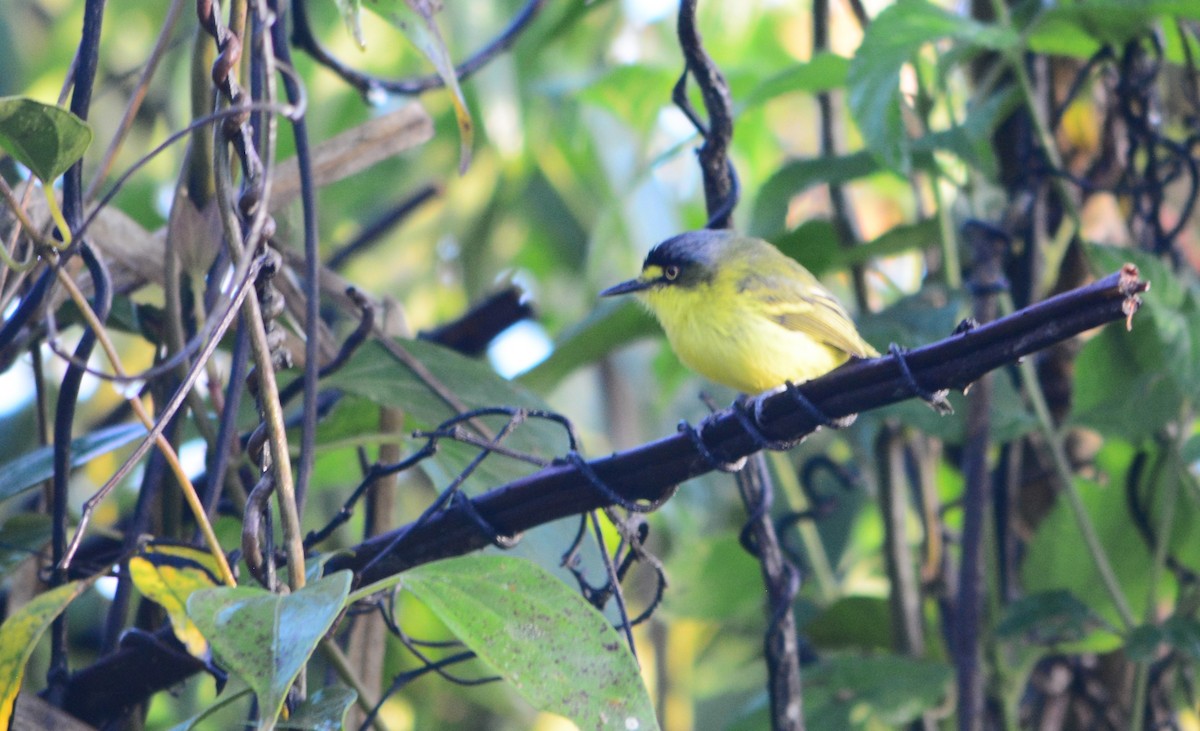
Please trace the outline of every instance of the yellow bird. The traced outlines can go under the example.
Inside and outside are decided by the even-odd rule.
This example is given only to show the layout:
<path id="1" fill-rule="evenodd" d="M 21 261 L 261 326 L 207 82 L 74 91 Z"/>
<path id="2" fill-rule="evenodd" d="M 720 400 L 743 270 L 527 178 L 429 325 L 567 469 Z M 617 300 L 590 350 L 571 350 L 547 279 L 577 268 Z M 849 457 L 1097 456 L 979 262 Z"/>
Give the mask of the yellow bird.
<path id="1" fill-rule="evenodd" d="M 658 244 L 647 255 L 640 276 L 602 291 L 600 297 L 632 293 L 658 318 L 676 355 L 691 369 L 716 382 L 749 394 L 780 388 L 787 382 L 798 384 L 827 373 L 851 358 L 877 357 L 877 351 L 860 336 L 844 307 L 809 271 L 766 241 L 725 230 L 701 230 L 683 233 Z"/>

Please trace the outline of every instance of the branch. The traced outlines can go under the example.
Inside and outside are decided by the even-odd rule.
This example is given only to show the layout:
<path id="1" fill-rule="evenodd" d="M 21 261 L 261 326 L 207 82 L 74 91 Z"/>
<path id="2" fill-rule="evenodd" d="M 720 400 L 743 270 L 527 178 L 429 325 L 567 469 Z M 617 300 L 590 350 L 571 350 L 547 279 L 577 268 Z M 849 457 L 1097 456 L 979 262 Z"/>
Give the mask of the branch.
<path id="1" fill-rule="evenodd" d="M 909 352 L 905 357 L 914 378 L 925 390 L 964 389 L 987 372 L 1110 321 L 1124 319 L 1129 323 L 1150 283 L 1139 281 L 1136 267 L 1127 263 L 1122 270 L 1090 285 L 1057 296 L 970 331 Z M 412 524 L 364 542 L 351 552 L 336 556 L 325 565 L 327 573 L 347 568 L 356 572 L 371 564 L 358 578 L 359 585 L 369 584 L 404 570 L 439 559 L 465 554 L 491 544 L 467 509 L 459 506 L 437 514 L 421 525 Z M 575 465 L 560 463 L 471 499 L 471 511 L 502 533 L 511 536 L 552 521 L 611 505 Z M 624 452 L 586 463 L 593 473 L 623 499 L 657 502 L 669 497 L 677 485 L 716 468 L 687 434 L 680 433 Z M 824 414 L 836 419 L 908 399 L 913 395 L 895 355 L 851 364 L 803 385 L 799 390 Z M 709 454 L 724 462 L 734 462 L 760 449 L 731 408 L 710 416 L 699 428 Z M 785 392 L 763 399 L 760 428 L 769 439 L 795 440 L 815 431 L 817 423 Z"/>
<path id="2" fill-rule="evenodd" d="M 909 352 L 906 358 L 914 378 L 924 389 L 964 388 L 989 371 L 1108 322 L 1132 318 L 1149 283 L 1140 281 L 1135 267 L 1127 264 L 1122 270 L 1088 286 L 1070 291 L 970 331 Z M 437 514 L 423 524 L 407 526 L 364 542 L 351 551 L 334 557 L 325 565 L 327 573 L 347 568 L 357 572 L 380 556 L 380 560 L 357 578 L 360 586 L 434 560 L 465 554 L 491 544 L 467 510 L 459 505 Z M 155 670 L 147 676 L 143 642 L 131 647 L 124 643 L 119 651 L 70 677 L 63 708 L 92 724 L 117 717 L 121 711 L 201 670 L 198 662 L 183 653 L 174 664 L 166 661 L 170 653 L 161 653 Z M 557 464 L 470 500 L 472 509 L 489 524 L 511 535 L 563 517 L 605 507 L 608 503 L 575 465 Z M 714 469 L 686 434 L 678 434 L 586 464 L 622 499 L 658 501 L 670 495 L 678 484 Z M 849 365 L 801 387 L 802 393 L 832 419 L 908 399 L 911 391 L 893 355 Z M 759 449 L 731 410 L 712 415 L 699 429 L 707 449 L 719 460 L 734 461 Z M 764 399 L 761 426 L 769 438 L 797 438 L 816 430 L 811 418 L 784 393 Z M 154 637 L 170 646 L 175 642 L 168 628 Z M 112 677 L 125 679 L 113 688 Z"/>
<path id="3" fill-rule="evenodd" d="M 704 182 L 706 206 L 709 215 L 708 228 L 729 228 L 738 196 L 737 183 L 728 153 L 733 133 L 733 119 L 732 102 L 727 82 L 703 46 L 696 24 L 696 0 L 684 0 L 680 5 L 677 26 L 677 32 L 686 68 L 674 91 L 674 101 L 689 118 L 705 140 L 697 152 Z M 708 116 L 708 125 L 703 124 L 691 106 L 687 96 L 686 84 L 689 74 L 698 83 Z"/>
<path id="4" fill-rule="evenodd" d="M 341 61 L 318 42 L 309 21 L 307 4 L 305 0 L 294 4 L 295 15 L 292 41 L 295 46 L 309 54 L 316 62 L 326 67 L 365 96 L 376 90 L 407 96 L 416 95 L 445 85 L 444 79 L 435 74 L 408 79 L 385 79 L 359 71 Z M 512 46 L 537 15 L 545 4 L 546 0 L 529 0 L 502 32 L 468 59 L 454 68 L 458 80 L 464 81 Z"/>

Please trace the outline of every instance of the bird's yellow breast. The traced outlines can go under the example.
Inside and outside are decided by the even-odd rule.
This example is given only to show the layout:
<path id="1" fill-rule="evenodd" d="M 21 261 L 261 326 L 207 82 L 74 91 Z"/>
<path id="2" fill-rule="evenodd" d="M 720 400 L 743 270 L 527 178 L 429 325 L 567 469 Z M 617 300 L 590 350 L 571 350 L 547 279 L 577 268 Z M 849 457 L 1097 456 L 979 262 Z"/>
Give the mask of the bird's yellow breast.
<path id="1" fill-rule="evenodd" d="M 648 290 L 639 294 L 660 322 L 672 347 L 684 364 L 713 381 L 747 393 L 756 393 L 781 386 L 787 381 L 800 383 L 822 375 L 845 362 L 849 354 L 821 342 L 803 332 L 787 328 L 771 318 L 758 301 L 738 292 L 735 277 L 719 277 L 711 282 L 687 288 L 671 287 Z"/>

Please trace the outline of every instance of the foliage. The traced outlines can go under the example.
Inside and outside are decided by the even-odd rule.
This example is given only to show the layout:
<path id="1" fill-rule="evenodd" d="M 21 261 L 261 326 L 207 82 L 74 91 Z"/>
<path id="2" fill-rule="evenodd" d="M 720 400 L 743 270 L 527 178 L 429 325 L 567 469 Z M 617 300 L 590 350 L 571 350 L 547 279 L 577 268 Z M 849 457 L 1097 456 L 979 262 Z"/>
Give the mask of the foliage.
<path id="1" fill-rule="evenodd" d="M 547 728 L 559 714 L 583 728 L 762 728 L 771 723 L 780 665 L 769 650 L 779 616 L 797 618 L 804 717 L 810 730 L 950 725 L 975 718 L 986 728 L 1042 727 L 1057 706 L 1076 728 L 1152 728 L 1193 718 L 1200 643 L 1196 397 L 1200 389 L 1197 191 L 1197 4 L 1184 1 L 1003 4 L 976 18 L 925 0 L 896 1 L 869 18 L 771 3 L 700 3 L 697 25 L 706 51 L 729 84 L 737 227 L 770 240 L 822 278 L 855 313 L 865 337 L 881 350 L 945 339 L 966 316 L 1026 306 L 1133 262 L 1153 287 L 1130 330 L 1117 324 L 998 371 L 939 415 L 916 400 L 863 413 L 849 429 L 821 431 L 773 462 L 779 544 L 800 578 L 795 596 L 764 591 L 765 550 L 743 531 L 749 513 L 730 477 L 710 470 L 645 516 L 592 475 L 589 505 L 561 504 L 522 536 L 510 527 L 533 510 L 523 480 L 669 435 L 708 415 L 700 381 L 681 367 L 646 314 L 630 302 L 597 302 L 596 291 L 632 276 L 649 245 L 707 221 L 705 170 L 691 151 L 713 140 L 718 112 L 695 66 L 681 93 L 702 113 L 699 131 L 671 100 L 683 64 L 676 17 L 652 3 L 342 1 L 272 4 L 276 27 L 165 4 L 137 8 L 96 2 L 0 3 L 0 159 L 0 397 L 0 557 L 7 618 L 0 630 L 1 725 L 19 693 L 42 692 L 89 723 L 179 727 Z M 134 698 L 114 664 L 124 654 L 150 694 Z M 1001 287 L 982 282 L 991 241 L 1000 241 Z M 485 495 L 504 508 L 485 518 L 468 498 Z M 171 674 L 139 653 L 171 658 Z"/>

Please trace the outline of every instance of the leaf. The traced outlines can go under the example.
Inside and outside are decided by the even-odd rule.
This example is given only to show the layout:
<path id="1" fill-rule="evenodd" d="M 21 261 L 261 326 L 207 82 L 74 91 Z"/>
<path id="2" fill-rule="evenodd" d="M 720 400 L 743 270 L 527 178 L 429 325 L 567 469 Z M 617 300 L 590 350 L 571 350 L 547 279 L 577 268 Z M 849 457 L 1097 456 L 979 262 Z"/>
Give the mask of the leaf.
<path id="1" fill-rule="evenodd" d="M 764 238 L 771 238 L 786 229 L 788 208 L 793 197 L 813 185 L 845 183 L 880 171 L 881 166 L 868 150 L 849 154 L 788 162 L 776 171 L 761 187 L 755 200 L 748 233 Z"/>
<path id="2" fill-rule="evenodd" d="M 19 513 L 7 518 L 0 529 L 0 580 L 4 579 L 19 566 L 43 549 L 50 540 L 52 528 L 50 516 L 45 514 Z"/>
<path id="3" fill-rule="evenodd" d="M 16 496 L 50 478 L 53 474 L 53 446 L 47 446 L 31 451 L 0 467 L 0 501 Z M 72 467 L 77 467 L 113 450 L 121 447 L 145 435 L 146 429 L 140 424 L 122 424 L 101 429 L 73 440 L 71 444 Z"/>
<path id="4" fill-rule="evenodd" d="M 144 547 L 139 554 L 129 559 L 130 576 L 137 589 L 150 600 L 161 606 L 168 613 L 174 635 L 194 657 L 204 660 L 208 658 L 208 644 L 194 623 L 187 617 L 187 599 L 195 591 L 220 586 L 220 570 L 211 554 L 193 547 L 153 542 Z"/>
<path id="5" fill-rule="evenodd" d="M 308 731 L 342 731 L 347 711 L 357 698 L 357 692 L 344 686 L 335 685 L 320 688 L 300 705 L 289 720 L 278 725 L 282 728 L 293 728 Z"/>
<path id="6" fill-rule="evenodd" d="M 1070 419 L 1073 424 L 1092 428 L 1107 436 L 1124 438 L 1135 443 L 1149 438 L 1178 415 L 1183 395 L 1168 374 L 1166 367 L 1148 371 L 1138 363 L 1138 351 L 1162 354 L 1161 343 L 1153 327 L 1140 321 L 1131 334 L 1118 327 L 1107 327 L 1086 343 L 1077 360 L 1073 410 Z"/>
<path id="7" fill-rule="evenodd" d="M 1152 30 L 1163 17 L 1200 18 L 1200 6 L 1189 0 L 1166 0 L 1131 2 L 1127 0 L 1088 0 L 1084 2 L 1046 6 L 1040 11 L 1028 29 L 1026 42 L 1029 50 L 1043 54 L 1073 56 L 1079 58 L 1088 58 L 1106 44 L 1118 48 Z"/>
<path id="8" fill-rule="evenodd" d="M 946 664 L 891 655 L 879 656 L 840 655 L 827 658 L 806 670 L 804 680 L 804 698 L 806 727 L 813 731 L 870 728 L 898 728 L 917 719 L 925 712 L 940 705 L 950 690 L 951 670 Z"/>
<path id="9" fill-rule="evenodd" d="M 171 727 L 168 731 L 190 731 L 196 728 L 213 728 L 210 718 L 216 716 L 223 710 L 243 699 L 247 699 L 252 692 L 250 688 L 246 687 L 238 681 L 233 680 L 237 687 L 226 687 L 210 705 L 195 715 Z M 205 722 L 209 722 L 208 726 L 200 726 Z"/>
<path id="10" fill-rule="evenodd" d="M 1175 614 L 1159 625 L 1144 625 L 1134 628 L 1128 635 L 1125 651 L 1133 662 L 1153 662 L 1161 656 L 1160 645 L 1165 644 L 1193 661 L 1200 659 L 1200 623 L 1195 618 Z"/>
<path id="11" fill-rule="evenodd" d="M 639 133 L 648 133 L 658 118 L 659 114 L 668 103 L 668 95 L 679 74 L 677 69 L 641 64 L 623 64 L 613 68 L 579 91 L 576 98 L 580 101 L 595 105 L 608 110 Z"/>
<path id="12" fill-rule="evenodd" d="M 362 51 L 367 48 L 361 22 L 361 0 L 335 0 L 343 21 L 354 40 Z"/>
<path id="13" fill-rule="evenodd" d="M 403 586 L 425 604 L 458 638 L 501 675 L 537 709 L 558 713 L 588 729 L 658 729 L 654 710 L 635 662 L 623 639 L 604 616 L 578 594 L 533 563 L 505 556 L 473 555 L 429 564 L 403 574 Z"/>
<path id="14" fill-rule="evenodd" d="M 993 133 L 1000 122 L 1011 114 L 1020 104 L 1021 98 L 1015 85 L 1008 85 L 998 92 L 970 106 L 964 121 L 946 129 L 931 132 L 912 142 L 912 150 L 914 154 L 943 150 L 954 154 L 964 163 L 980 171 L 985 177 L 994 179 L 998 175 L 992 140 Z"/>
<path id="15" fill-rule="evenodd" d="M 763 581 L 755 559 L 741 547 L 737 535 L 732 533 L 724 533 L 717 536 L 710 536 L 685 550 L 673 552 L 667 566 L 667 573 L 670 577 L 670 590 L 664 595 L 664 610 L 671 616 L 718 622 L 761 616 Z"/>
<path id="16" fill-rule="evenodd" d="M 815 53 L 808 62 L 800 63 L 763 81 L 746 96 L 743 102 L 743 111 L 762 104 L 783 94 L 798 92 L 813 94 L 829 91 L 843 87 L 846 81 L 849 65 L 849 59 L 827 51 Z"/>
<path id="17" fill-rule="evenodd" d="M 1153 283 L 1131 331 L 1119 326 L 1110 326 L 1086 343 L 1077 362 L 1072 422 L 1094 428 L 1109 436 L 1120 436 L 1135 442 L 1149 437 L 1178 416 L 1182 399 L 1195 399 L 1200 390 L 1200 292 L 1188 285 L 1161 261 L 1143 252 L 1102 246 L 1089 246 L 1086 252 L 1099 271 L 1114 271 L 1127 261 L 1135 262 L 1144 279 Z"/>
<path id="18" fill-rule="evenodd" d="M 602 301 L 588 316 L 559 336 L 549 357 L 517 379 L 518 383 L 537 392 L 546 393 L 580 367 L 593 363 L 612 352 L 618 347 L 661 332 L 653 317 L 634 301 Z"/>
<path id="19" fill-rule="evenodd" d="M 1132 662 L 1151 662 L 1159 653 L 1159 645 L 1164 641 L 1164 633 L 1158 625 L 1142 625 L 1133 628 L 1126 637 L 1125 652 Z"/>
<path id="20" fill-rule="evenodd" d="M 1188 616 L 1174 615 L 1166 620 L 1163 625 L 1165 641 L 1175 649 L 1179 650 L 1194 661 L 1200 660 L 1200 621 Z"/>
<path id="21" fill-rule="evenodd" d="M 939 222 L 931 219 L 896 226 L 871 241 L 853 246 L 845 247 L 840 244 L 834 225 L 830 221 L 819 219 L 811 219 L 803 223 L 794 230 L 773 239 L 773 243 L 783 252 L 801 263 L 815 275 L 820 276 L 831 271 L 841 270 L 877 259 L 910 251 L 917 251 L 940 245 L 941 231 Z"/>
<path id="22" fill-rule="evenodd" d="M 809 219 L 792 230 L 770 240 L 784 253 L 799 262 L 815 275 L 819 276 L 838 267 L 838 262 L 843 250 L 836 228 L 831 221 L 823 219 Z"/>
<path id="23" fill-rule="evenodd" d="M 8 617 L 0 627 L 0 728 L 9 728 L 26 665 L 44 631 L 90 583 L 86 581 L 74 581 L 40 594 Z"/>
<path id="24" fill-rule="evenodd" d="M 431 0 L 363 0 L 368 8 L 402 32 L 408 39 L 431 63 L 451 94 L 452 102 L 460 133 L 460 156 L 459 173 L 464 174 L 471 162 L 474 135 L 473 123 L 458 81 L 457 71 L 433 16 L 440 8 L 440 4 Z"/>
<path id="25" fill-rule="evenodd" d="M 838 599 L 805 624 L 802 631 L 820 650 L 890 650 L 893 646 L 891 611 L 887 599 L 865 596 L 847 596 Z"/>
<path id="26" fill-rule="evenodd" d="M 87 123 L 72 113 L 57 106 L 44 104 L 28 97 L 0 97 L 0 146 L 6 150 L 19 162 L 25 165 L 41 180 L 47 183 L 52 182 L 82 157 L 90 144 L 93 134 Z"/>
<path id="27" fill-rule="evenodd" d="M 1022 584 L 1030 594 L 1056 591 L 1069 592 L 1097 616 L 1115 627 L 1120 621 L 1066 501 L 1060 499 L 1043 519 L 1029 543 L 1021 571 Z M 1087 513 L 1107 554 L 1113 570 L 1135 616 L 1144 615 L 1152 557 L 1144 542 L 1134 538 L 1139 535 L 1126 506 L 1126 495 L 1119 477 L 1111 477 L 1108 486 L 1080 478 L 1075 480 Z M 1120 638 L 1110 631 L 1096 629 L 1079 642 L 1069 644 L 1070 651 L 1108 651 L 1120 645 Z M 1159 596 L 1165 596 L 1175 590 L 1168 574 L 1161 580 Z"/>
<path id="28" fill-rule="evenodd" d="M 208 640 L 218 661 L 250 686 L 258 699 L 264 730 L 273 728 L 289 689 L 317 645 L 339 614 L 349 590 L 352 576 L 349 571 L 339 571 L 286 596 L 251 587 L 224 587 L 194 591 L 187 601 L 187 614 Z"/>
<path id="29" fill-rule="evenodd" d="M 909 0 L 888 6 L 868 26 L 858 50 L 850 64 L 847 77 L 848 104 L 870 150 L 886 166 L 906 174 L 912 165 L 912 145 L 902 124 L 901 116 L 900 71 L 924 44 L 946 38 L 956 40 L 970 47 L 1000 50 L 1016 46 L 1019 37 L 1007 29 L 990 26 L 951 13 L 924 0 Z"/>
<path id="30" fill-rule="evenodd" d="M 1044 645 L 1058 645 L 1082 640 L 1092 631 L 1103 627 L 1112 630 L 1079 599 L 1068 590 L 1051 590 L 1030 594 L 1005 607 L 995 632 L 1001 638 L 1014 639 L 1029 635 L 1032 642 Z"/>
<path id="31" fill-rule="evenodd" d="M 397 407 L 405 411 L 407 429 L 432 428 L 456 414 L 441 397 L 432 392 L 429 385 L 377 341 L 363 345 L 343 368 L 323 380 L 323 387 L 332 386 L 367 398 L 380 405 Z M 427 341 L 399 340 L 396 345 L 417 361 L 468 409 L 503 406 L 549 411 L 549 407 L 525 389 L 498 376 L 489 366 Z M 562 546 L 572 543 L 579 521 L 575 518 L 566 518 L 527 532 L 511 554 L 530 558 L 568 581 L 570 574 L 561 564 Z M 567 453 L 569 443 L 560 425 L 531 418 L 514 430 L 503 443 L 508 447 L 547 461 Z M 472 495 L 509 483 L 538 469 L 533 465 L 494 454 L 481 462 L 462 485 L 464 492 Z M 434 456 L 420 465 L 438 485 L 449 485 L 480 453 L 476 447 L 443 440 Z M 603 571 L 600 555 L 594 544 L 589 543 L 581 555 L 584 568 Z M 497 433 L 506 419 L 499 417 L 482 418 Z"/>

